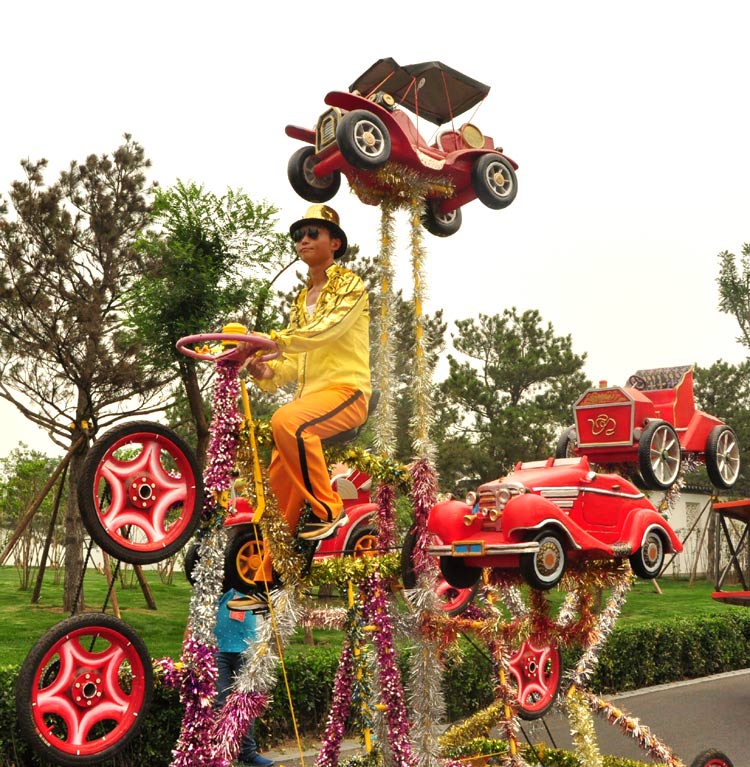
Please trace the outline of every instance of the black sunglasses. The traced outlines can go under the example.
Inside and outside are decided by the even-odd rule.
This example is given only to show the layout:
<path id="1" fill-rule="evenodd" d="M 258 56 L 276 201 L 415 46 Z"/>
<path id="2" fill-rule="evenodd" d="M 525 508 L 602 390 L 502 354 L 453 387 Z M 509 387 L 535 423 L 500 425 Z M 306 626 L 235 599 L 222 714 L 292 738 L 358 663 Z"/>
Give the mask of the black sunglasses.
<path id="1" fill-rule="evenodd" d="M 319 227 L 315 226 L 309 226 L 305 227 L 301 227 L 294 230 L 291 234 L 292 242 L 298 243 L 307 235 L 312 240 L 317 240 L 320 232 Z"/>

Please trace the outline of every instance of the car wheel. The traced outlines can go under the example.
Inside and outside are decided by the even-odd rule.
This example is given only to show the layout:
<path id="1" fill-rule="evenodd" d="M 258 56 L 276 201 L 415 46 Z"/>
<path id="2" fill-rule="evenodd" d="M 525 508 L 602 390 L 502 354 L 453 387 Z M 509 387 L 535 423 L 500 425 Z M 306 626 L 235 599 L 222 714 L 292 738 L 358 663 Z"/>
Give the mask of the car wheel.
<path id="1" fill-rule="evenodd" d="M 691 767 L 734 767 L 732 762 L 723 752 L 713 749 L 709 749 L 700 753 L 691 763 Z"/>
<path id="2" fill-rule="evenodd" d="M 153 691 L 153 667 L 147 648 L 141 639 L 129 625 L 111 615 L 90 613 L 72 616 L 58 623 L 37 641 L 22 664 L 16 686 L 16 707 L 21 733 L 42 761 L 72 767 L 101 764 L 123 750 L 136 736 L 147 718 Z"/>
<path id="3" fill-rule="evenodd" d="M 439 206 L 439 200 L 435 199 L 427 199 L 425 208 L 421 218 L 422 226 L 430 233 L 439 237 L 447 237 L 456 233 L 462 225 L 462 216 L 461 209 L 457 208 L 447 213 L 443 213 L 438 210 Z"/>
<path id="4" fill-rule="evenodd" d="M 387 162 L 391 153 L 391 139 L 388 130 L 383 122 L 375 115 L 365 110 L 354 110 L 343 116 L 336 130 L 336 140 L 341 154 L 347 162 L 355 168 L 363 170 L 371 170 L 379 168 Z"/>
<path id="5" fill-rule="evenodd" d="M 471 176 L 472 186 L 479 200 L 487 206 L 493 209 L 501 209 L 510 205 L 515 199 L 517 192 L 517 178 L 513 168 L 506 158 L 497 154 L 484 154 L 477 158 L 472 167 Z"/>
<path id="6" fill-rule="evenodd" d="M 345 555 L 357 557 L 370 556 L 374 556 L 378 555 L 378 534 L 375 528 L 368 526 L 363 526 L 353 532 L 348 541 L 344 550 Z"/>
<path id="7" fill-rule="evenodd" d="M 562 432 L 557 442 L 555 453 L 555 458 L 568 458 L 575 457 L 576 435 L 576 430 L 575 426 L 571 426 Z"/>
<path id="8" fill-rule="evenodd" d="M 736 434 L 730 427 L 721 425 L 713 428 L 707 439 L 705 464 L 707 472 L 710 480 L 715 487 L 722 489 L 728 489 L 734 486 L 738 478 L 740 469 L 740 453 Z"/>
<path id="9" fill-rule="evenodd" d="M 562 658 L 559 648 L 555 645 L 546 645 L 534 639 L 529 639 L 522 644 L 509 660 L 510 671 L 517 688 L 516 698 L 519 717 L 530 721 L 544 717 L 552 706 L 559 691 L 562 677 Z"/>
<path id="10" fill-rule="evenodd" d="M 248 525 L 246 530 L 237 533 L 229 543 L 226 550 L 224 567 L 225 575 L 225 585 L 243 594 L 251 593 L 264 586 L 264 581 L 254 581 L 254 575 L 261 565 L 265 554 L 265 548 L 261 528 L 255 525 Z M 276 573 L 272 571 L 272 583 L 278 586 L 278 578 Z"/>
<path id="11" fill-rule="evenodd" d="M 676 480 L 679 474 L 681 466 L 681 448 L 677 434 L 671 425 L 663 421 L 651 421 L 643 431 L 639 440 L 638 451 L 638 459 L 640 474 L 648 488 L 665 490 L 670 488 Z"/>
<path id="12" fill-rule="evenodd" d="M 441 611 L 449 616 L 457 616 L 464 612 L 473 601 L 478 591 L 481 579 L 477 579 L 473 585 L 467 588 L 459 588 L 452 585 L 444 578 L 439 576 L 434 589 L 438 599 L 438 605 Z"/>
<path id="13" fill-rule="evenodd" d="M 660 574 L 665 558 L 665 549 L 664 540 L 661 534 L 655 530 L 651 530 L 645 536 L 640 546 L 629 558 L 630 563 L 634 573 L 639 577 L 646 579 L 654 579 Z"/>
<path id="14" fill-rule="evenodd" d="M 316 203 L 324 203 L 333 198 L 339 190 L 341 182 L 341 175 L 339 171 L 334 171 L 327 175 L 319 178 L 314 174 L 313 169 L 317 162 L 315 149 L 311 146 L 304 146 L 295 152 L 289 159 L 287 170 L 289 181 L 295 192 L 305 200 Z"/>
<path id="15" fill-rule="evenodd" d="M 437 578 L 434 589 L 438 599 L 438 605 L 441 611 L 450 616 L 455 616 L 464 612 L 474 598 L 478 590 L 480 578 L 478 577 L 467 587 L 458 587 L 449 583 L 441 573 Z M 405 589 L 412 589 L 416 587 L 417 581 L 414 571 L 413 560 L 413 554 L 416 544 L 416 534 L 415 530 L 410 530 L 404 540 L 401 553 L 401 569 L 402 581 Z M 432 540 L 437 540 L 436 536 L 432 535 Z"/>
<path id="16" fill-rule="evenodd" d="M 539 550 L 532 554 L 522 554 L 520 558 L 520 570 L 527 583 L 533 588 L 541 590 L 549 590 L 557 584 L 564 574 L 566 563 L 566 553 L 564 544 L 559 534 L 550 530 L 539 533 L 533 540 L 539 543 Z"/>
<path id="17" fill-rule="evenodd" d="M 78 490 L 78 503 L 84 525 L 95 542 L 105 551 L 119 560 L 133 564 L 152 564 L 165 559 L 179 551 L 189 540 L 200 521 L 203 491 L 201 473 L 192 449 L 173 431 L 159 424 L 143 421 L 124 424 L 110 430 L 92 446 L 85 458 Z"/>

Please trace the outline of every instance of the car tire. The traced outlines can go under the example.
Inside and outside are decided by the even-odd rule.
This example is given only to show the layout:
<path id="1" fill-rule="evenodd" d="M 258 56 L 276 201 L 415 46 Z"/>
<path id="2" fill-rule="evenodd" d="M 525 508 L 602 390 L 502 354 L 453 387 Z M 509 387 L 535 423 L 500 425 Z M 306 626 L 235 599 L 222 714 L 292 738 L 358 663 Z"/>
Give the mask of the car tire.
<path id="1" fill-rule="evenodd" d="M 460 228 L 462 224 L 462 216 L 461 209 L 457 208 L 447 213 L 441 213 L 438 209 L 440 200 L 432 198 L 427 200 L 421 218 L 422 225 L 429 233 L 439 237 L 447 237 L 456 233 Z"/>
<path id="2" fill-rule="evenodd" d="M 699 754 L 691 763 L 691 767 L 734 767 L 733 762 L 722 752 L 715 749 L 707 749 Z"/>
<path id="3" fill-rule="evenodd" d="M 679 475 L 681 468 L 681 448 L 678 436 L 674 428 L 665 421 L 651 421 L 642 432 L 638 445 L 638 461 L 640 474 L 648 488 L 658 490 L 667 490 L 673 485 Z"/>
<path id="4" fill-rule="evenodd" d="M 344 115 L 336 130 L 336 139 L 340 153 L 352 167 L 362 170 L 373 170 L 381 167 L 389 160 L 391 152 L 391 138 L 387 128 L 380 118 L 366 110 L 354 110 Z"/>
<path id="5" fill-rule="evenodd" d="M 136 736 L 147 719 L 153 692 L 153 664 L 144 642 L 130 626 L 112 615 L 85 613 L 65 619 L 46 632 L 34 645 L 21 666 L 16 685 L 16 708 L 20 731 L 33 750 L 44 762 L 73 767 L 101 764 L 122 751 Z"/>
<path id="6" fill-rule="evenodd" d="M 645 579 L 653 579 L 659 576 L 664 564 L 665 556 L 665 544 L 662 534 L 652 529 L 647 533 L 638 549 L 629 557 L 631 567 L 636 576 Z"/>
<path id="7" fill-rule="evenodd" d="M 500 154 L 483 154 L 477 158 L 472 167 L 471 174 L 472 187 L 478 199 L 489 208 L 496 209 L 502 209 L 510 205 L 516 197 L 518 185 L 515 171 L 509 161 Z"/>
<path id="8" fill-rule="evenodd" d="M 713 485 L 720 489 L 729 489 L 734 486 L 738 478 L 740 470 L 740 452 L 736 435 L 733 429 L 724 425 L 719 425 L 712 429 L 707 439 L 705 462 L 708 476 Z"/>
<path id="9" fill-rule="evenodd" d="M 313 169 L 317 162 L 315 158 L 316 154 L 314 147 L 310 146 L 305 146 L 298 150 L 290 157 L 287 168 L 288 179 L 295 192 L 305 200 L 315 203 L 324 203 L 333 198 L 339 190 L 341 182 L 341 175 L 339 171 L 333 171 L 329 174 L 321 178 L 315 176 Z"/>
<path id="10" fill-rule="evenodd" d="M 176 553 L 189 541 L 200 521 L 203 495 L 202 474 L 192 449 L 173 431 L 159 424 L 146 421 L 137 421 L 113 428 L 96 441 L 85 457 L 78 489 L 78 503 L 84 525 L 95 542 L 107 553 L 124 562 L 140 565 L 157 563 Z M 143 509 L 131 506 L 129 496 L 136 498 L 141 493 Z M 174 497 L 175 501 L 165 510 L 161 504 Z M 134 457 L 130 454 L 140 445 L 140 449 Z M 117 456 L 122 449 L 124 458 Z"/>
<path id="11" fill-rule="evenodd" d="M 571 426 L 562 432 L 557 442 L 554 457 L 556 458 L 568 458 L 575 457 L 576 435 L 576 430 L 575 426 Z"/>
<path id="12" fill-rule="evenodd" d="M 533 540 L 539 543 L 539 550 L 532 554 L 521 554 L 520 559 L 520 570 L 528 585 L 539 590 L 550 590 L 561 580 L 566 568 L 567 557 L 564 543 L 560 534 L 551 530 L 545 530 L 538 534 Z"/>
<path id="13" fill-rule="evenodd" d="M 439 558 L 439 565 L 440 571 L 447 582 L 452 586 L 458 589 L 470 589 L 477 585 L 482 575 L 482 569 L 477 567 L 470 567 L 460 558 L 448 556 L 443 556 Z"/>
<path id="14" fill-rule="evenodd" d="M 437 577 L 434 590 L 437 596 L 439 610 L 449 616 L 456 616 L 465 611 L 476 595 L 479 587 L 479 578 L 472 584 L 467 587 L 457 587 L 448 582 L 441 572 Z M 401 570 L 402 582 L 406 590 L 414 589 L 417 584 L 413 563 L 413 554 L 416 544 L 416 531 L 412 529 L 405 537 L 401 552 Z"/>

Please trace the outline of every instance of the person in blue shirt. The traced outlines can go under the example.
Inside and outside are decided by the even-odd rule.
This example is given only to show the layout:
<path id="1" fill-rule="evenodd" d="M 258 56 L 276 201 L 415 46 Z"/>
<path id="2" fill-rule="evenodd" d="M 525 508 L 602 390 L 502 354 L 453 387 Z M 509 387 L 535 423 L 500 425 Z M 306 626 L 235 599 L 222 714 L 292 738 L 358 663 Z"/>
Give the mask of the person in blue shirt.
<path id="1" fill-rule="evenodd" d="M 243 652 L 249 644 L 256 640 L 256 617 L 252 612 L 231 610 L 227 604 L 231 599 L 244 596 L 235 590 L 231 589 L 223 594 L 218 604 L 217 620 L 214 631 L 217 641 L 218 650 L 217 657 L 217 694 L 215 705 L 219 708 L 223 706 L 233 689 L 234 680 L 243 665 Z M 242 739 L 236 767 L 271 767 L 275 762 L 259 754 L 254 736 L 254 720 Z"/>

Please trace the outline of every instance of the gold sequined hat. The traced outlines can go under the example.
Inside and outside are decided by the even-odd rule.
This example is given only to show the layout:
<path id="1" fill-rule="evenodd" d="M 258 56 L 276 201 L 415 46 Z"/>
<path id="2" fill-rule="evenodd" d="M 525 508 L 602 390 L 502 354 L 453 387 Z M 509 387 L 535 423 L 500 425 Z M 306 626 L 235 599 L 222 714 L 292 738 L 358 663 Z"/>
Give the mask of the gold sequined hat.
<path id="1" fill-rule="evenodd" d="M 294 222 L 290 227 L 290 234 L 300 227 L 307 224 L 312 225 L 316 224 L 325 226 L 329 229 L 333 236 L 341 240 L 341 244 L 334 254 L 334 258 L 339 258 L 345 254 L 348 245 L 346 235 L 339 225 L 339 216 L 336 211 L 324 204 L 316 204 L 309 207 L 304 217 Z"/>

